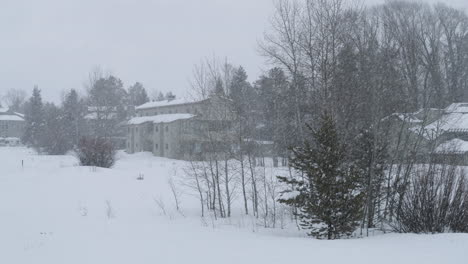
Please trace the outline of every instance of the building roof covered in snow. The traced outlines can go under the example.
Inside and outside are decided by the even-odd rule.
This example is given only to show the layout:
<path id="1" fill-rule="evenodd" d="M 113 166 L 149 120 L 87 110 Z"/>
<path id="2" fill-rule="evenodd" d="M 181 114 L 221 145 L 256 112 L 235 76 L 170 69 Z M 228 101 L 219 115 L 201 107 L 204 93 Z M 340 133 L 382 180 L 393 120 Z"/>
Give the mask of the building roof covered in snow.
<path id="1" fill-rule="evenodd" d="M 450 140 L 443 143 L 438 146 L 435 150 L 435 152 L 440 154 L 445 153 L 464 153 L 468 152 L 468 141 L 465 141 L 461 139 L 456 138 L 451 140 Z"/>
<path id="2" fill-rule="evenodd" d="M 468 103 L 453 103 L 444 109 L 443 115 L 438 119 L 426 126 L 426 129 L 434 131 L 447 132 L 468 131 Z"/>
<path id="3" fill-rule="evenodd" d="M 0 115 L 0 121 L 23 121 L 25 120 L 21 117 L 16 115 Z"/>
<path id="4" fill-rule="evenodd" d="M 184 114 L 181 113 L 177 114 L 168 114 L 149 116 L 135 117 L 131 119 L 126 123 L 129 125 L 137 125 L 142 124 L 147 122 L 158 123 L 170 123 L 178 120 L 189 119 L 194 117 L 196 115 L 188 114 Z"/>
<path id="5" fill-rule="evenodd" d="M 189 98 L 180 98 L 176 99 L 170 100 L 157 101 L 149 102 L 142 105 L 136 107 L 137 110 L 148 109 L 160 107 L 171 106 L 179 105 L 196 103 L 204 101 L 205 100 L 197 100 Z"/>
<path id="6" fill-rule="evenodd" d="M 24 115 L 12 111 L 7 108 L 0 108 L 0 121 L 24 121 Z"/>
<path id="7" fill-rule="evenodd" d="M 117 113 L 113 112 L 107 113 L 105 113 L 92 112 L 87 114 L 84 117 L 84 119 L 89 120 L 109 120 L 116 119 L 117 117 Z"/>
<path id="8" fill-rule="evenodd" d="M 414 124 L 417 124 L 422 122 L 423 121 L 419 119 L 412 113 L 394 113 L 389 116 L 388 116 L 383 119 L 387 119 L 393 117 L 398 119 L 402 121 Z"/>
<path id="9" fill-rule="evenodd" d="M 427 126 L 426 125 L 426 129 L 435 131 L 446 132 L 467 131 L 468 133 L 468 113 L 464 114 L 462 113 L 448 113 L 443 115 L 440 119 L 433 122 Z"/>
<path id="10" fill-rule="evenodd" d="M 459 113 L 468 114 L 468 103 L 453 103 L 451 104 L 445 108 L 444 112 L 447 113 Z"/>

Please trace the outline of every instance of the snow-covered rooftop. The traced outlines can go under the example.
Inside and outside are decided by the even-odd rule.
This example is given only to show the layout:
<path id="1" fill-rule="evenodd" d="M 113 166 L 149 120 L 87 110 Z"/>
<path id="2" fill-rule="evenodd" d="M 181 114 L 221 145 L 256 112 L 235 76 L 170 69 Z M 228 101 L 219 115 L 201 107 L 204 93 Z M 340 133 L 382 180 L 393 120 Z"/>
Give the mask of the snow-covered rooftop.
<path id="1" fill-rule="evenodd" d="M 84 118 L 88 120 L 97 120 L 98 118 L 99 117 L 101 119 L 113 119 L 117 118 L 117 114 L 114 112 L 106 113 L 102 113 L 99 115 L 98 114 L 97 112 L 92 112 L 85 115 Z"/>
<path id="2" fill-rule="evenodd" d="M 180 113 L 178 114 L 169 114 L 159 115 L 149 116 L 135 117 L 129 120 L 127 124 L 132 125 L 137 125 L 142 124 L 147 122 L 158 123 L 170 123 L 178 120 L 187 119 L 194 117 L 194 115 L 190 114 L 184 114 Z"/>
<path id="3" fill-rule="evenodd" d="M 19 116 L 15 115 L 0 115 L 0 121 L 24 121 L 24 119 Z"/>
<path id="4" fill-rule="evenodd" d="M 426 125 L 426 129 L 432 130 L 435 131 L 455 131 L 468 130 L 468 113 L 466 114 L 458 112 L 453 112 L 455 113 L 448 113 L 443 115 L 440 119 L 435 121 L 427 126 Z"/>
<path id="5" fill-rule="evenodd" d="M 158 107 L 170 106 L 177 105 L 187 104 L 200 102 L 200 100 L 197 100 L 189 98 L 178 98 L 180 99 L 169 100 L 159 101 L 149 102 L 144 104 L 137 107 L 136 108 L 137 110 L 148 109 Z"/>
<path id="6" fill-rule="evenodd" d="M 9 108 L 0 107 L 0 113 L 7 113 L 9 110 Z"/>
<path id="7" fill-rule="evenodd" d="M 468 152 L 468 141 L 461 140 L 461 139 L 456 138 L 451 140 L 450 140 L 443 143 L 438 146 L 435 151 L 437 153 L 463 153 Z"/>
<path id="8" fill-rule="evenodd" d="M 389 116 L 389 117 L 394 116 L 392 117 L 396 117 L 402 121 L 404 121 L 410 123 L 420 123 L 423 121 L 415 117 L 413 113 L 394 113 Z"/>
<path id="9" fill-rule="evenodd" d="M 467 113 L 468 115 L 468 103 L 452 103 L 445 109 L 445 113 Z"/>

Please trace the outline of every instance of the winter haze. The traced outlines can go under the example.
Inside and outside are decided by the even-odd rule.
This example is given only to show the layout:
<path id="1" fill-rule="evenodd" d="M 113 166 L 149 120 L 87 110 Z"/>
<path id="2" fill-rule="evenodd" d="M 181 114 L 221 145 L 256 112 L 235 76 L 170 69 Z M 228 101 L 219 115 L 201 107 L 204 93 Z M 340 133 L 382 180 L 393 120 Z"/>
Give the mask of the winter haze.
<path id="1" fill-rule="evenodd" d="M 468 0 L 414 2 L 410 0 L 91 0 L 46 0 L 40 1 L 0 0 L 0 264 L 84 264 L 88 263 L 137 264 L 295 264 L 312 263 L 349 264 L 453 264 L 468 264 L 468 19 Z"/>

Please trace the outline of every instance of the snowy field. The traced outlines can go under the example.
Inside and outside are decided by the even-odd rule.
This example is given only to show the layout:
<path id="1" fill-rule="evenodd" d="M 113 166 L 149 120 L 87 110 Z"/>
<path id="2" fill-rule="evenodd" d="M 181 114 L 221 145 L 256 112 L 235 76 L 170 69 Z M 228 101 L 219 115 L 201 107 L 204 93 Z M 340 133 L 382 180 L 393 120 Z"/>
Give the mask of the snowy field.
<path id="1" fill-rule="evenodd" d="M 46 264 L 123 263 L 246 263 L 360 263 L 468 263 L 468 234 L 423 235 L 401 234 L 376 235 L 368 238 L 331 241 L 323 241 L 305 237 L 295 229 L 277 230 L 257 228 L 249 218 L 237 218 L 229 224 L 216 222 L 210 218 L 200 219 L 197 199 L 185 190 L 181 190 L 181 207 L 184 214 L 176 212 L 168 182 L 169 176 L 180 182 L 183 177 L 183 162 L 154 157 L 146 153 L 133 155 L 119 154 L 119 160 L 113 169 L 95 169 L 77 166 L 77 160 L 72 156 L 38 156 L 26 148 L 0 147 L 0 263 L 42 263 Z M 144 175 L 144 180 L 136 180 L 140 173 Z M 164 205 L 166 213 L 154 200 Z M 20 166 L 23 159 L 24 167 Z"/>

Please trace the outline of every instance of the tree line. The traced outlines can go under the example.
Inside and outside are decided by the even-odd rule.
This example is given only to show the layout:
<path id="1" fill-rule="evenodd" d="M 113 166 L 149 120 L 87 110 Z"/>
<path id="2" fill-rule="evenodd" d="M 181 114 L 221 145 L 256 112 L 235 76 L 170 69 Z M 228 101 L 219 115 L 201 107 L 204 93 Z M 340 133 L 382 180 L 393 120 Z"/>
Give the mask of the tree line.
<path id="1" fill-rule="evenodd" d="M 150 101 L 150 97 L 142 84 L 137 82 L 125 89 L 122 81 L 115 76 L 102 74 L 100 70 L 94 70 L 91 74 L 84 94 L 80 95 L 79 91 L 71 89 L 63 93 L 61 104 L 44 101 L 41 95 L 41 90 L 36 86 L 32 91 L 31 97 L 27 98 L 27 92 L 20 89 L 9 89 L 3 97 L 4 104 L 13 111 L 24 114 L 25 128 L 22 140 L 24 144 L 33 148 L 40 153 L 55 155 L 62 154 L 75 149 L 82 138 L 101 138 L 109 140 L 115 148 L 120 148 L 114 142 L 116 138 L 121 139 L 125 136 L 125 132 L 121 124 L 134 114 L 134 107 Z M 165 94 L 155 91 L 151 96 L 152 100 L 159 101 L 174 97 L 171 91 Z"/>

